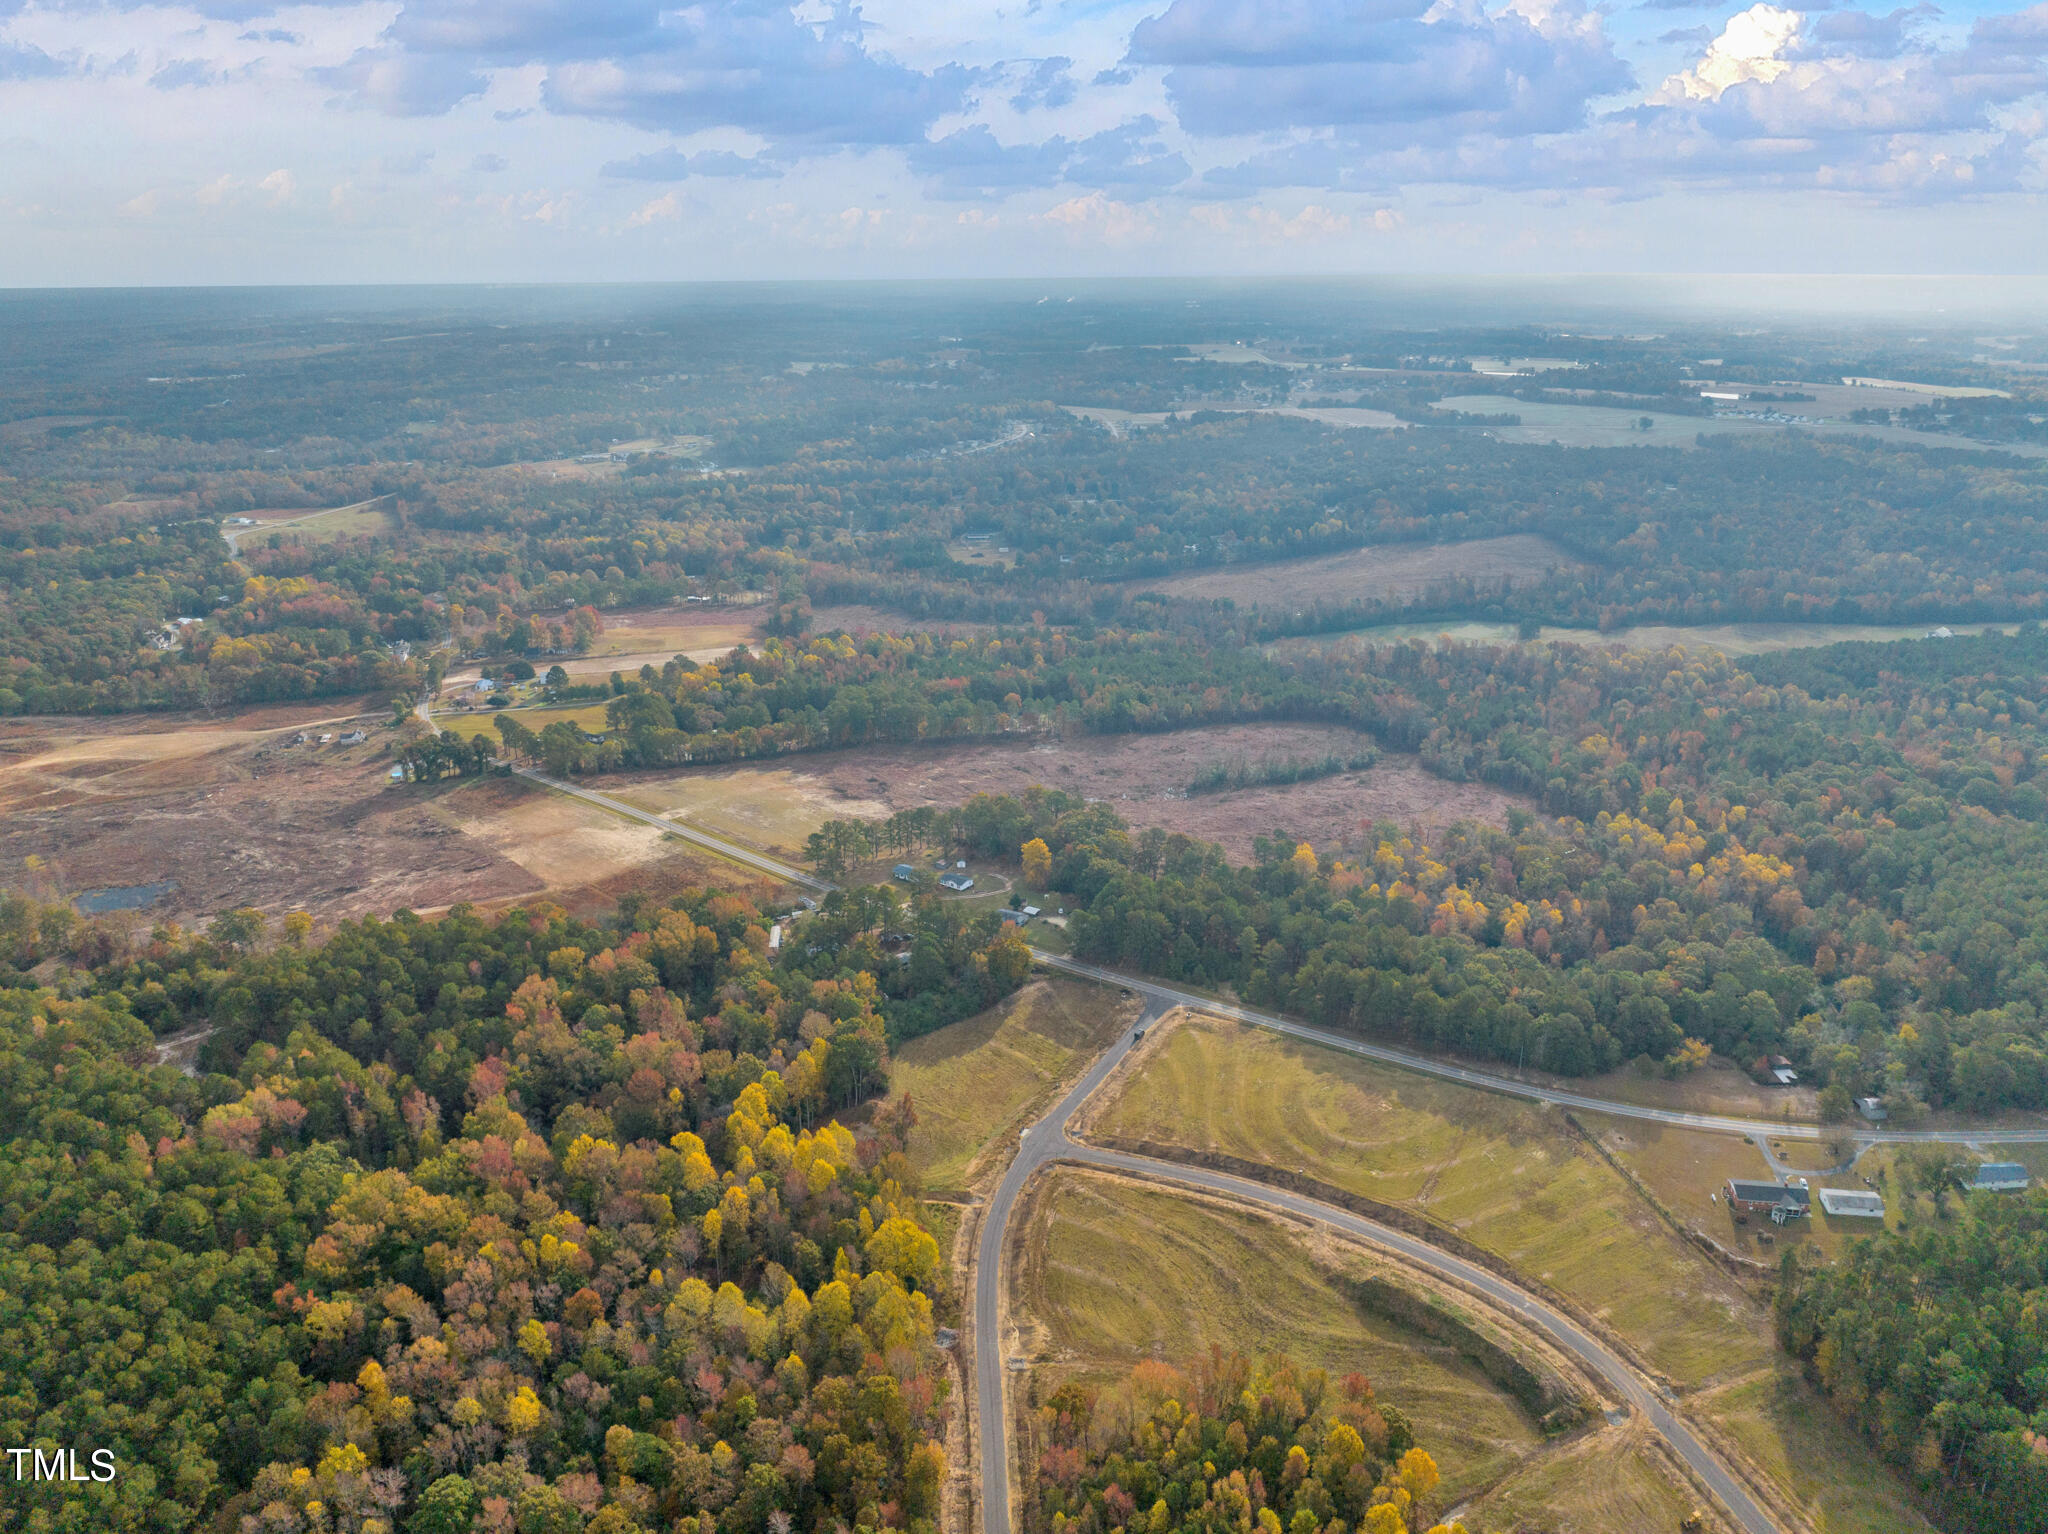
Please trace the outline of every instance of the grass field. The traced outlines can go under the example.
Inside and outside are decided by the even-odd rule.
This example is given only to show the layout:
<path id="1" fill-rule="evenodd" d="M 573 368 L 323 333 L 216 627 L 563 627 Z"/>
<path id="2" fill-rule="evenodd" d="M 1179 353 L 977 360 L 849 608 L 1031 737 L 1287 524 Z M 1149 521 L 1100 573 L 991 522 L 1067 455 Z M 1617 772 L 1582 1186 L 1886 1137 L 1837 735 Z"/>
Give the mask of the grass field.
<path id="1" fill-rule="evenodd" d="M 347 537 L 383 536 L 392 530 L 392 518 L 379 500 L 310 513 L 281 512 L 276 518 L 257 513 L 258 526 L 227 530 L 238 535 L 234 542 L 239 546 L 259 547 L 277 543 L 287 533 L 305 542 L 325 542 Z"/>
<path id="2" fill-rule="evenodd" d="M 1762 1365 L 1771 1351 L 1758 1309 L 1735 1282 L 1674 1236 L 1624 1179 L 1585 1147 L 1560 1117 L 1537 1106 L 1440 1083 L 1264 1032 L 1201 1020 L 1180 1027 L 1147 1068 L 1095 1124 L 1096 1134 L 1214 1149 L 1313 1176 L 1376 1199 L 1405 1205 L 1457 1230 L 1602 1317 L 1656 1369 L 1685 1385 Z"/>
<path id="3" fill-rule="evenodd" d="M 886 818 L 891 808 L 875 801 L 831 794 L 812 772 L 773 767 L 745 765 L 688 771 L 666 776 L 644 776 L 606 786 L 606 792 L 628 804 L 788 857 L 799 858 L 808 836 L 833 817 Z"/>
<path id="4" fill-rule="evenodd" d="M 436 712 L 434 722 L 439 728 L 467 739 L 481 735 L 496 741 L 499 737 L 492 721 L 500 713 L 509 713 L 535 734 L 558 721 L 564 721 L 584 730 L 601 733 L 606 727 L 606 704 L 592 703 L 573 707 L 548 708 L 480 709 L 470 713 Z"/>
<path id="5" fill-rule="evenodd" d="M 1920 1514 L 1903 1485 L 1787 1365 L 1755 1378 L 1733 1384 L 1696 1401 L 1695 1410 L 1722 1430 L 1808 1513 L 1815 1526 L 1829 1534 L 1931 1534 L 1932 1525 Z"/>
<path id="6" fill-rule="evenodd" d="M 1590 1435 L 1574 1438 L 1538 1456 L 1462 1508 L 1459 1519 L 1473 1530 L 1569 1530 L 1573 1534 L 1632 1534 L 1679 1529 L 1681 1519 L 1702 1502 L 1661 1463 L 1654 1438 L 1645 1425 L 1633 1420 Z"/>
<path id="7" fill-rule="evenodd" d="M 1363 1314 L 1331 1284 L 1325 1271 L 1291 1230 L 1255 1216 L 1088 1175 L 1061 1174 L 1035 1211 L 1021 1283 L 1023 1307 L 1042 1327 L 1041 1349 L 1050 1356 L 1039 1384 L 1041 1398 L 1062 1380 L 1077 1375 L 1099 1384 L 1114 1382 L 1145 1357 L 1185 1365 L 1215 1344 L 1256 1357 L 1277 1351 L 1336 1376 L 1355 1370 L 1369 1377 L 1379 1398 L 1407 1413 L 1443 1472 L 1449 1497 L 1490 1484 L 1536 1448 L 1541 1439 L 1515 1403 L 1456 1353 Z"/>
<path id="8" fill-rule="evenodd" d="M 1540 445 L 1554 442 L 1567 447 L 1603 447 L 1640 446 L 1694 448 L 1698 433 L 1739 427 L 1751 430 L 1769 429 L 1753 423 L 1718 423 L 1708 418 L 1599 406 L 1527 401 L 1503 395 L 1476 394 L 1451 396 L 1436 402 L 1435 409 L 1458 414 L 1484 416 L 1516 415 L 1522 424 L 1487 428 L 1501 441 Z M 1652 422 L 1650 430 L 1641 430 L 1639 423 L 1646 418 Z"/>
<path id="9" fill-rule="evenodd" d="M 992 1140 L 1010 1136 L 1123 1027 L 1132 1005 L 1109 988 L 1063 978 L 1038 979 L 988 1012 L 905 1043 L 895 1053 L 890 1076 L 891 1096 L 910 1095 L 918 1117 L 908 1152 L 930 1190 L 964 1190 L 971 1165 Z"/>
<path id="10" fill-rule="evenodd" d="M 1107 1105 L 1093 1132 L 1227 1151 L 1412 1208 L 1444 1222 L 1599 1315 L 1652 1365 L 1683 1386 L 1704 1390 L 1770 1380 L 1769 1389 L 1722 1390 L 1714 1416 L 1789 1493 L 1816 1510 L 1816 1527 L 1830 1534 L 1927 1527 L 1896 1505 L 1904 1493 L 1855 1435 L 1788 1371 L 1774 1348 L 1767 1308 L 1667 1227 L 1638 1193 L 1546 1109 L 1403 1073 L 1260 1031 L 1200 1019 L 1177 1030 L 1119 1100 Z M 1700 1135 L 1700 1146 L 1714 1156 L 1744 1150 L 1739 1142 Z M 1699 1183 L 1721 1171 L 1718 1162 L 1691 1176 Z M 1668 1154 L 1682 1161 L 1687 1142 L 1671 1140 Z M 1751 1148 L 1742 1169 L 1753 1172 L 1763 1159 Z"/>

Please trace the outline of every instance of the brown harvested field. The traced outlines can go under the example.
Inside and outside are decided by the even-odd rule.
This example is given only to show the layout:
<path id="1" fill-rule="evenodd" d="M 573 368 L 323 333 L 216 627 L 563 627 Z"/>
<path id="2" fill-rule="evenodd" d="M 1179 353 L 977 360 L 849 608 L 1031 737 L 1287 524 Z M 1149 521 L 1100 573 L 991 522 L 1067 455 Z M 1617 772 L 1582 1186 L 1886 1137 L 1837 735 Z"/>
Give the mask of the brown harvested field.
<path id="1" fill-rule="evenodd" d="M 1185 788 L 1201 769 L 1213 763 L 1347 755 L 1361 749 L 1363 737 L 1341 727 L 1312 725 L 1233 725 L 1153 735 L 864 748 L 783 759 L 788 765 L 747 764 L 613 777 L 600 786 L 627 802 L 774 853 L 797 856 L 810 832 L 830 818 L 880 819 L 906 807 L 958 805 L 978 792 L 1018 794 L 1041 783 L 1111 804 L 1134 828 L 1157 827 L 1220 843 L 1236 859 L 1250 858 L 1254 838 L 1277 830 L 1327 848 L 1358 837 L 1362 825 L 1383 819 L 1432 830 L 1465 818 L 1504 825 L 1507 809 L 1524 802 L 1487 785 L 1448 783 L 1425 772 L 1416 758 L 1387 754 L 1375 768 L 1308 782 L 1189 796 Z"/>
<path id="2" fill-rule="evenodd" d="M 1389 754 L 1370 769 L 1308 782 L 1187 796 L 1186 785 L 1211 763 L 1278 758 L 1315 758 L 1358 751 L 1362 737 L 1341 727 L 1308 725 L 1233 725 L 1152 735 L 966 745 L 944 749 L 888 747 L 811 758 L 795 775 L 820 781 L 833 798 L 874 801 L 891 811 L 923 805 L 956 805 L 977 792 L 1017 794 L 1038 783 L 1108 802 L 1135 828 L 1155 827 L 1221 843 L 1234 858 L 1249 858 L 1254 837 L 1278 830 L 1326 848 L 1358 834 L 1362 822 L 1385 820 L 1436 828 L 1464 818 L 1504 824 L 1508 808 L 1522 802 L 1487 785 L 1451 783 L 1428 774 L 1414 758 Z"/>
<path id="3" fill-rule="evenodd" d="M 1413 601 L 1435 586 L 1448 581 L 1471 581 L 1483 586 L 1518 587 L 1536 584 L 1555 570 L 1573 568 L 1577 561 L 1541 536 L 1523 534 L 1444 545 L 1371 547 L 1334 555 L 1241 566 L 1139 583 L 1143 589 L 1182 598 L 1231 600 L 1241 607 L 1297 606 L 1313 602 Z"/>

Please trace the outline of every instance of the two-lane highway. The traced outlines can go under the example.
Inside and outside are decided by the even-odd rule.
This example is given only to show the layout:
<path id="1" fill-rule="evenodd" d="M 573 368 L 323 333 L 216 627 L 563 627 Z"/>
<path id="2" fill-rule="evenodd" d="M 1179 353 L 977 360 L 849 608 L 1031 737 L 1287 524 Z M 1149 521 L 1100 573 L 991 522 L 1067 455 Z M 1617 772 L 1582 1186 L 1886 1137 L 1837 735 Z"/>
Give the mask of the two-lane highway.
<path id="1" fill-rule="evenodd" d="M 1022 1191 L 1045 1168 L 1060 1164 L 1092 1166 L 1221 1196 L 1322 1224 L 1386 1250 L 1406 1263 L 1475 1288 L 1545 1333 L 1651 1422 L 1747 1534 L 1777 1534 L 1777 1523 L 1689 1426 L 1670 1409 L 1657 1387 L 1601 1341 L 1534 1295 L 1487 1269 L 1369 1218 L 1266 1184 L 1197 1167 L 1107 1150 L 1072 1139 L 1068 1131 L 1075 1114 L 1135 1045 L 1135 1030 L 1121 1035 L 1052 1109 L 1021 1134 L 1018 1151 L 986 1211 L 979 1237 L 973 1278 L 974 1347 L 983 1534 L 1011 1534 L 1010 1449 L 1000 1313 L 1009 1225 Z M 1131 984 L 1146 999 L 1139 1029 L 1180 1002 Z"/>

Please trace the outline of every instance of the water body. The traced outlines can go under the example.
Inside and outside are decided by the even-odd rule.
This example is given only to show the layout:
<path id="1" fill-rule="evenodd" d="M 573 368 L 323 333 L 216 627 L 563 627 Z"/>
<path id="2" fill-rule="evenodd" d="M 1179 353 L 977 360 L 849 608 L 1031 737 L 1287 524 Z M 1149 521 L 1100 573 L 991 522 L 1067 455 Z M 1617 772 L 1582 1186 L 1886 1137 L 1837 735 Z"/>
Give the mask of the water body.
<path id="1" fill-rule="evenodd" d="M 174 880 L 154 883 L 101 889 L 85 892 L 76 897 L 74 903 L 79 910 L 87 914 L 100 914 L 114 911 L 143 909 L 179 887 Z"/>

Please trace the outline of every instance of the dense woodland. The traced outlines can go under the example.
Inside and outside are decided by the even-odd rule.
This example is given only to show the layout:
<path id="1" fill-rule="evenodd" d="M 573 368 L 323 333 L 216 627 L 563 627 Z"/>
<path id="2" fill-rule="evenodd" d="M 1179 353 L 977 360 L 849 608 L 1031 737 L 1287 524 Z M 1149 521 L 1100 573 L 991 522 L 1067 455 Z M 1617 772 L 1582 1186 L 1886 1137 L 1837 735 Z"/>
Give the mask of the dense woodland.
<path id="1" fill-rule="evenodd" d="M 743 897 L 707 892 L 591 926 L 549 908 L 352 923 L 314 947 L 300 921 L 266 941 L 256 912 L 232 912 L 202 936 L 165 931 L 132 953 L 62 909 L 5 901 L 0 1019 L 0 1439 L 113 1451 L 122 1473 L 112 1484 L 14 1488 L 0 1506 L 0 1529 L 78 1531 L 240 1528 L 251 1534 L 525 1532 L 932 1530 L 950 1381 L 932 1338 L 950 1291 L 901 1149 L 906 1112 L 883 1112 L 857 1136 L 833 1118 L 883 1083 L 892 1021 L 918 1026 L 982 1006 L 1023 980 L 1017 940 L 941 911 L 913 926 L 914 965 L 875 964 L 874 940 L 825 944 L 806 966 L 772 967 L 761 913 Z M 209 1022 L 196 1078 L 154 1061 L 152 1043 Z M 841 902 L 811 920 L 819 926 L 903 913 Z"/>
<path id="2" fill-rule="evenodd" d="M 1035 838 L 1051 851 L 1046 882 L 1081 904 L 1070 931 L 1079 952 L 1242 993 L 1333 1025 L 1578 1076 L 1637 1060 L 1678 1069 L 1695 1038 L 1741 1064 L 1784 1051 L 1825 1084 L 1824 1108 L 1844 1116 L 1854 1095 L 1881 1095 L 1905 1119 L 1933 1105 L 1980 1111 L 2048 1104 L 2048 906 L 2048 803 L 2039 784 L 2048 633 L 1794 652 L 1742 668 L 1712 653 L 1399 645 L 1290 660 L 1217 656 L 1221 716 L 1338 719 L 1454 778 L 1490 781 L 1527 797 L 1508 830 L 1463 823 L 1429 844 L 1402 826 L 1360 824 L 1342 845 L 1312 848 L 1276 826 L 1251 866 L 1231 866 L 1216 848 L 1155 830 L 1133 836 L 1109 808 L 1050 791 L 971 803 L 917 837 L 1010 859 Z M 1179 650 L 1192 679 L 1181 688 L 1100 688 L 1167 726 L 1181 705 L 1199 714 L 1206 654 Z M 892 824 L 853 851 L 910 850 L 910 828 Z M 1019 688 L 1026 668 L 1003 668 L 1004 643 L 965 648 Z M 1060 704 L 1085 729 L 1099 693 Z"/>
<path id="3" fill-rule="evenodd" d="M 1787 1260 L 1779 1289 L 1777 1326 L 1782 1346 L 1806 1362 L 1833 1402 L 1888 1459 L 1931 1491 L 1961 1526 L 1986 1531 L 2048 1528 L 2048 1197 L 2037 1191 L 2020 1198 L 1975 1194 L 1966 1215 L 1858 1242 L 1832 1267 Z"/>
<path id="4" fill-rule="evenodd" d="M 1075 1381 L 1059 1387 L 1037 1411 L 1037 1491 L 1025 1523 L 1037 1534 L 1221 1534 L 1255 1528 L 1261 1534 L 1465 1534 L 1461 1522 L 1434 1522 L 1440 1473 L 1397 1408 L 1378 1402 L 1367 1379 L 1355 1373 L 1333 1383 L 1321 1370 L 1303 1370 L 1277 1355 L 1258 1364 L 1213 1350 L 1211 1357 L 1186 1372 L 1158 1362 L 1141 1363 L 1110 1397 Z"/>
<path id="5" fill-rule="evenodd" d="M 548 654 L 566 614 L 741 592 L 778 594 L 796 624 L 808 600 L 876 602 L 920 617 L 1175 629 L 1238 638 L 1342 629 L 1389 611 L 1324 593 L 1263 612 L 1160 597 L 1147 586 L 1175 573 L 1373 546 L 1539 533 L 1575 564 L 1514 593 L 1445 578 L 1422 612 L 1593 627 L 1730 620 L 1947 623 L 2040 616 L 2048 579 L 2048 461 L 1831 436 L 1717 436 L 1704 416 L 1700 450 L 1506 445 L 1430 402 L 1475 387 L 1464 353 L 1547 349 L 1540 333 L 1481 324 L 1419 338 L 1361 299 L 1308 310 L 1282 292 L 1212 302 L 1197 327 L 1252 327 L 1285 363 L 1221 362 L 1189 348 L 1190 310 L 1153 298 L 1049 314 L 996 292 L 911 304 L 595 296 L 540 315 L 477 298 L 433 314 L 328 309 L 300 294 L 238 312 L 193 296 L 145 318 L 128 299 L 74 299 L 81 312 L 11 318 L 14 343 L 0 381 L 0 714 L 184 707 L 418 688 L 431 662 L 393 647 Z M 1572 392 L 1522 381 L 1521 396 L 1698 414 L 1690 357 L 1712 345 L 1725 379 L 1871 370 L 1965 380 L 1970 365 L 1938 350 L 1902 358 L 1896 335 L 1577 337 Z M 377 497 L 382 533 L 255 535 L 240 557 L 218 536 L 223 516 L 355 505 Z M 2040 401 L 2022 388 L 2012 398 L 1941 402 L 1911 424 L 2016 441 L 2039 435 Z M 1353 430 L 1243 411 L 1297 397 L 1368 406 L 1414 423 L 1402 431 Z M 1119 434 L 1058 407 L 1187 408 L 1186 418 Z M 624 471 L 562 472 L 562 460 L 637 443 Z M 1008 568 L 957 559 L 959 534 L 983 535 L 1010 551 Z M 176 618 L 198 619 L 167 649 L 155 641 Z"/>

